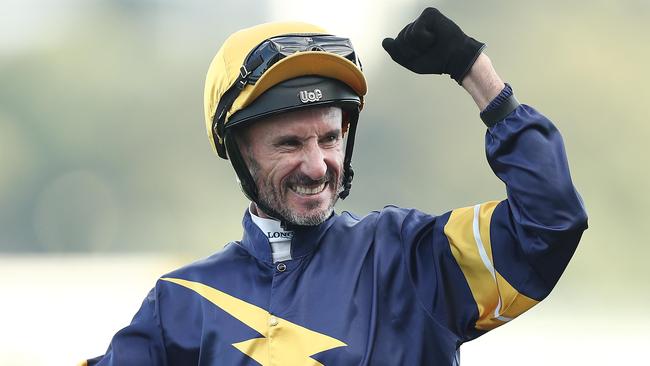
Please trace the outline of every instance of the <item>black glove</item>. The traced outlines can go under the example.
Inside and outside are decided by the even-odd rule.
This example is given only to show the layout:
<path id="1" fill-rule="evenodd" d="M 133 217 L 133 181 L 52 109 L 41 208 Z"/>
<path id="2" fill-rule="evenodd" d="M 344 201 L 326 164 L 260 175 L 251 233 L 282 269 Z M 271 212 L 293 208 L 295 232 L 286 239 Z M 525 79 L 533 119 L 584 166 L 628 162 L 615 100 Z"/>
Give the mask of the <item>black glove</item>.
<path id="1" fill-rule="evenodd" d="M 383 48 L 387 51 L 393 60 L 411 71 L 421 74 L 448 74 L 460 84 L 463 78 L 467 74 L 485 46 L 486 45 L 468 36 L 451 20 L 434 8 L 428 6 L 416 20 L 403 28 L 395 39 L 385 38 L 382 43 Z"/>

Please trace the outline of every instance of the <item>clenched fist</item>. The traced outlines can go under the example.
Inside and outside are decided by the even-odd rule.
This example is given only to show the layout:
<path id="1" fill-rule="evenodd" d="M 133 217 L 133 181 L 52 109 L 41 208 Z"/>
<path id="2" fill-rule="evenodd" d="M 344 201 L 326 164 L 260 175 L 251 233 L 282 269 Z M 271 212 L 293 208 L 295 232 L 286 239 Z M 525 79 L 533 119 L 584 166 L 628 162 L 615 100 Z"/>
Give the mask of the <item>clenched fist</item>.
<path id="1" fill-rule="evenodd" d="M 425 9 L 419 17 L 400 31 L 396 38 L 387 38 L 383 40 L 382 45 L 394 61 L 414 72 L 421 74 L 448 74 L 460 84 L 463 78 L 467 73 L 486 45 L 468 36 L 451 20 L 434 8 L 429 7 Z"/>

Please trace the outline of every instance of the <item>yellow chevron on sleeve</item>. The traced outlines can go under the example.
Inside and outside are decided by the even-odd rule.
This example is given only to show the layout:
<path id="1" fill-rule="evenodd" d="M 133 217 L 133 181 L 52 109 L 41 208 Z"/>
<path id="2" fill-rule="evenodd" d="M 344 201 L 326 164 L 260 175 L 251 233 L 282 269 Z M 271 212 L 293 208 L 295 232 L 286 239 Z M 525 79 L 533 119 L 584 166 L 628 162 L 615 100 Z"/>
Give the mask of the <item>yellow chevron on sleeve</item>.
<path id="1" fill-rule="evenodd" d="M 491 201 L 480 205 L 453 210 L 445 227 L 444 232 L 448 239 L 453 256 L 459 265 L 470 288 L 473 297 L 477 305 L 479 317 L 476 322 L 476 329 L 491 330 L 501 325 L 534 306 L 538 302 L 520 293 L 509 284 L 494 268 L 490 232 L 490 224 L 492 215 L 499 201 Z"/>
<path id="2" fill-rule="evenodd" d="M 506 317 L 512 319 L 520 315 L 531 308 L 536 305 L 539 301 L 530 298 L 525 295 L 520 293 L 515 289 L 497 272 L 497 279 L 499 290 L 503 304 L 500 313 L 501 317 Z"/>
<path id="3" fill-rule="evenodd" d="M 512 319 L 520 315 L 524 312 L 536 305 L 539 301 L 530 298 L 525 295 L 520 293 L 504 278 L 503 278 L 495 268 L 494 272 L 496 277 L 497 285 L 501 302 L 501 307 L 499 313 L 500 316 L 507 319 Z M 491 219 L 494 211 L 500 201 L 491 201 L 480 205 L 478 218 L 481 240 L 488 255 L 490 263 L 494 264 L 491 241 L 490 230 Z M 500 325 L 498 324 L 489 329 Z"/>
<path id="4" fill-rule="evenodd" d="M 484 266 L 480 257 L 474 237 L 472 226 L 473 220 L 473 207 L 467 207 L 453 210 L 445 227 L 444 232 L 448 239 L 451 249 L 453 255 L 460 267 L 470 288 L 478 308 L 479 319 L 477 322 L 477 328 L 482 329 L 480 325 L 484 319 L 489 319 L 493 310 L 497 304 L 497 298 L 493 295 L 497 293 L 497 287 L 488 269 Z"/>

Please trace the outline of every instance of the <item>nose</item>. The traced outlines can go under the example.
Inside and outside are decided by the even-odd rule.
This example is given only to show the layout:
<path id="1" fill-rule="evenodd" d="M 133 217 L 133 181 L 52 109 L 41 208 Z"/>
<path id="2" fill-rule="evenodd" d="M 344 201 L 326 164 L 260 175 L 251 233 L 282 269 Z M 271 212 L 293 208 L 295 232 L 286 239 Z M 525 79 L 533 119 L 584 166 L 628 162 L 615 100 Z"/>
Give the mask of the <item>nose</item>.
<path id="1" fill-rule="evenodd" d="M 304 149 L 303 161 L 301 165 L 301 171 L 313 180 L 317 180 L 321 179 L 326 175 L 327 169 L 327 165 L 325 159 L 325 155 L 322 150 L 320 146 L 316 143 L 317 144 L 307 144 Z"/>

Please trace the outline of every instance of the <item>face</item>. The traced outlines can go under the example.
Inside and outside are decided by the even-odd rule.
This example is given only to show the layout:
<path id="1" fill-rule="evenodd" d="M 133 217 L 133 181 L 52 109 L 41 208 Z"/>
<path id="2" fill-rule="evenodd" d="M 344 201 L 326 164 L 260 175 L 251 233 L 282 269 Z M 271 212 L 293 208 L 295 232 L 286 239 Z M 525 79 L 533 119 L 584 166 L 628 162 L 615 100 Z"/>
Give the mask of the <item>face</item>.
<path id="1" fill-rule="evenodd" d="M 256 122 L 244 131 L 244 137 L 239 145 L 258 188 L 259 200 L 290 223 L 301 225 L 318 225 L 331 215 L 341 189 L 344 152 L 342 130 L 342 113 L 340 108 L 329 107 L 310 109 L 287 113 L 262 121 Z M 267 215 L 258 208 L 258 214 L 263 217 Z"/>

